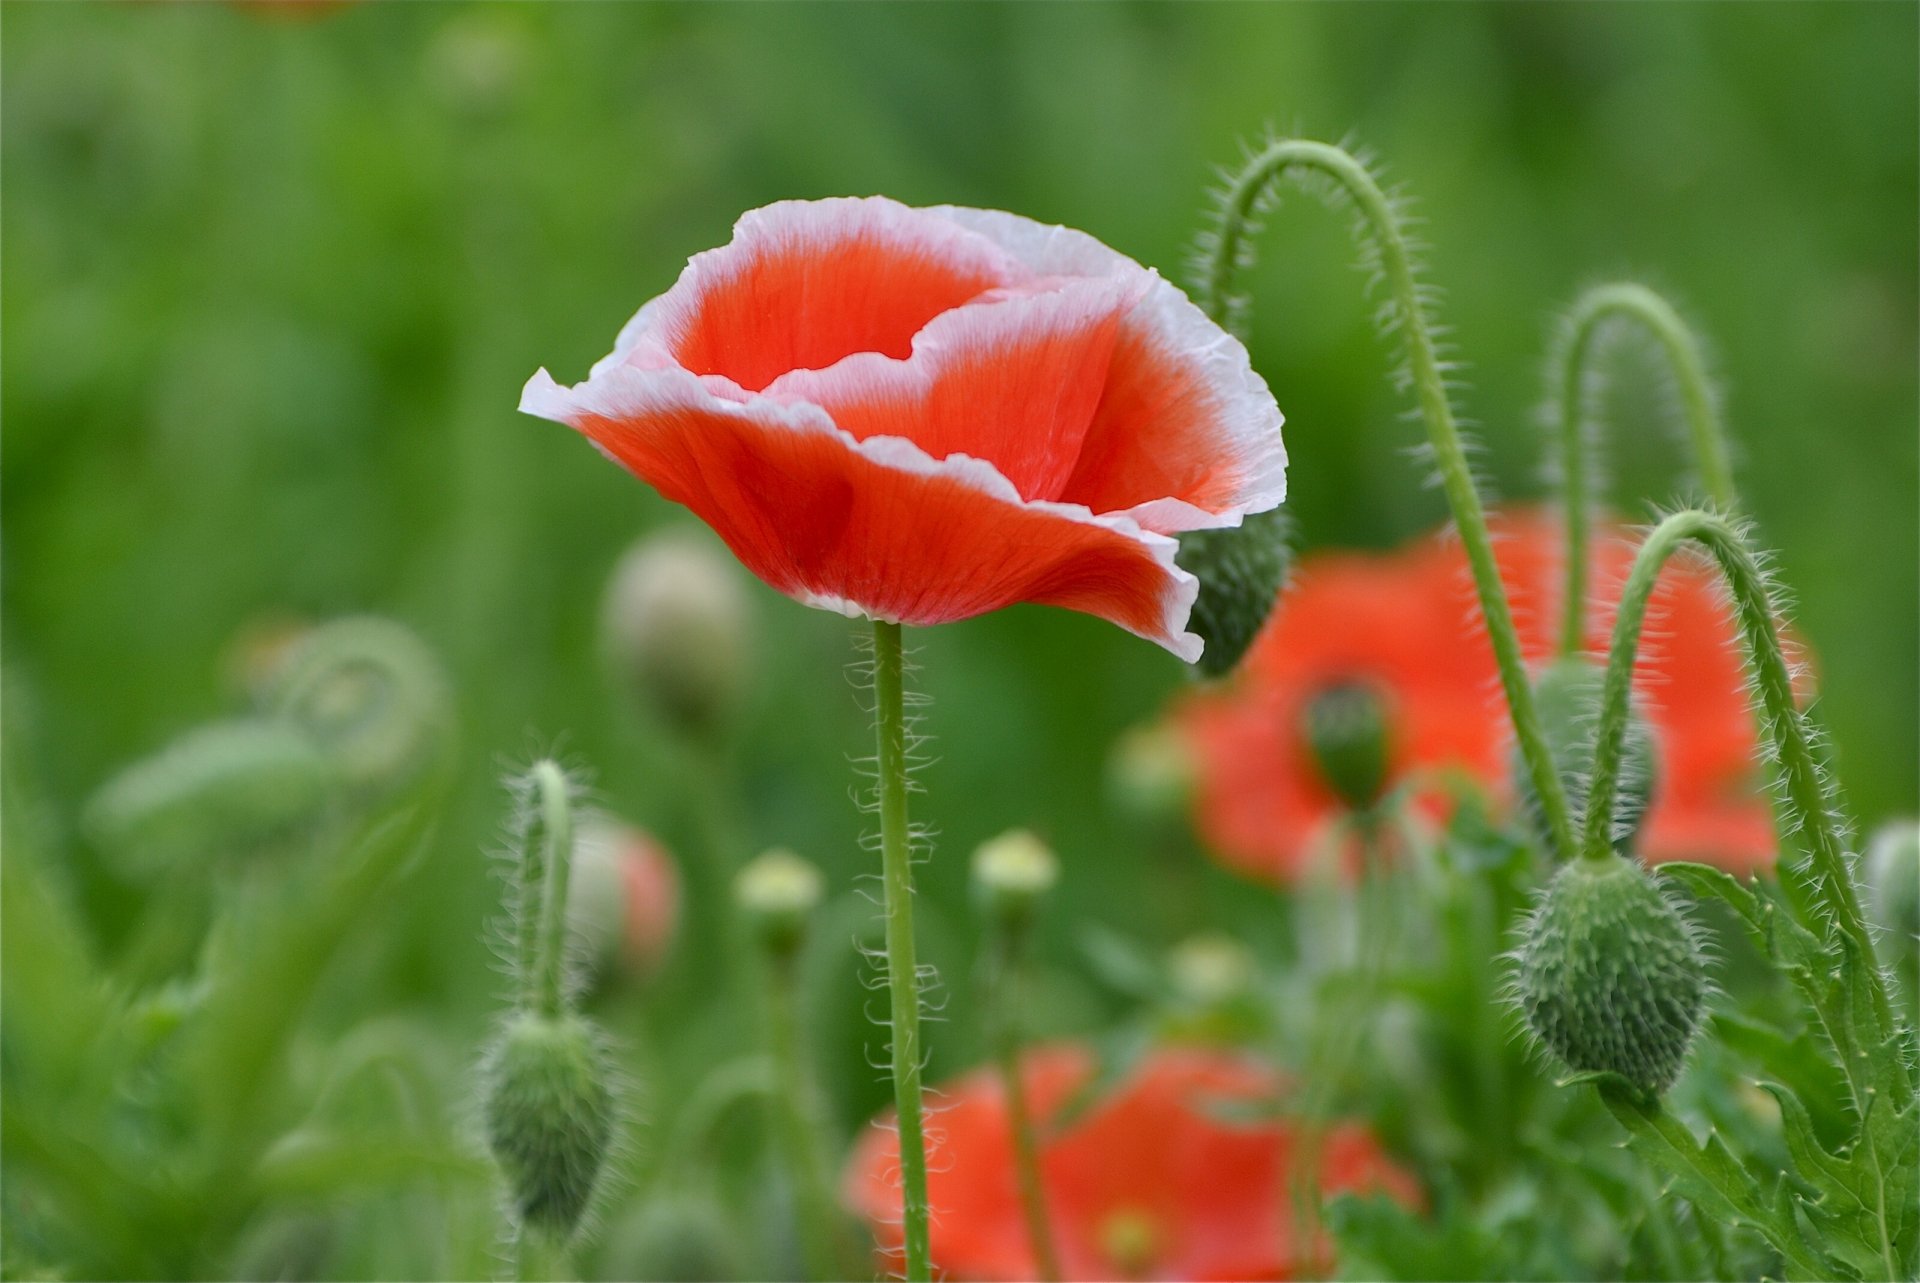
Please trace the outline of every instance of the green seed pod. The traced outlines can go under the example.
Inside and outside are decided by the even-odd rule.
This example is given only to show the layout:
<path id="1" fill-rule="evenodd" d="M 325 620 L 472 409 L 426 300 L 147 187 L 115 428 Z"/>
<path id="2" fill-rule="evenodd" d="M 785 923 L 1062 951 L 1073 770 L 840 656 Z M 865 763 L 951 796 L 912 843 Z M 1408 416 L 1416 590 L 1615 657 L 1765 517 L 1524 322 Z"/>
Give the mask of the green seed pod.
<path id="1" fill-rule="evenodd" d="M 241 719 L 207 725 L 185 734 L 156 755 L 128 767 L 102 787 L 88 804 L 81 823 L 95 843 L 129 871 L 150 873 L 168 867 L 271 853 L 290 845 L 318 825 L 337 796 L 341 780 L 337 765 L 309 735 L 294 725 L 258 719 Z"/>
<path id="2" fill-rule="evenodd" d="M 1546 1047 L 1574 1071 L 1614 1071 L 1646 1092 L 1663 1093 L 1677 1077 L 1701 1017 L 1707 993 L 1704 958 L 1692 927 L 1636 861 L 1612 855 L 1601 860 L 1578 858 L 1560 868 L 1530 919 L 1517 957 L 1516 994 L 1530 1028 Z"/>
<path id="3" fill-rule="evenodd" d="M 1332 792 L 1353 811 L 1366 811 L 1378 801 L 1387 779 L 1389 762 L 1389 717 L 1385 701 L 1371 685 L 1359 682 L 1346 682 L 1326 688 L 1311 699 L 1302 716 L 1304 736 L 1319 774 Z"/>
<path id="4" fill-rule="evenodd" d="M 1575 657 L 1553 661 L 1535 680 L 1536 703 L 1549 750 L 1558 770 L 1576 830 L 1582 827 L 1595 753 L 1594 739 L 1605 678 L 1604 668 L 1586 659 Z M 1636 709 L 1630 713 L 1623 748 L 1613 822 L 1615 848 L 1625 850 L 1637 833 L 1654 796 L 1658 773 L 1654 739 L 1648 724 Z M 1550 830 L 1525 763 L 1516 746 L 1510 766 L 1516 789 L 1534 831 L 1545 839 Z"/>
<path id="5" fill-rule="evenodd" d="M 974 852 L 971 865 L 972 886 L 976 902 L 990 921 L 1006 932 L 1022 932 L 1030 923 L 1040 901 L 1059 880 L 1058 860 L 1048 846 L 1029 831 L 1017 828 L 981 844 Z"/>
<path id="6" fill-rule="evenodd" d="M 483 1062 L 484 1120 L 489 1147 L 506 1180 L 514 1213 L 523 1225 L 563 1241 L 572 1235 L 586 1212 L 612 1143 L 615 1111 L 610 1062 L 597 1030 L 572 1012 L 553 1016 L 522 1012 L 512 1016 Z"/>
<path id="7" fill-rule="evenodd" d="M 1200 581 L 1199 593 L 1191 611 L 1189 628 L 1204 640 L 1206 648 L 1194 667 L 1203 678 L 1223 677 L 1240 663 L 1271 612 L 1290 569 L 1290 523 L 1283 509 L 1275 509 L 1246 517 L 1239 527 L 1191 532 L 1181 537 L 1177 562 Z"/>
<path id="8" fill-rule="evenodd" d="M 638 703 L 678 733 L 708 737 L 722 730 L 738 709 L 744 695 L 750 662 L 751 606 L 737 568 L 707 542 L 680 530 L 642 538 L 623 556 L 610 579 L 603 606 L 603 648 L 615 677 Z"/>
<path id="9" fill-rule="evenodd" d="M 354 617 L 332 621 L 308 632 L 284 661 L 266 700 L 271 711 L 302 726 L 333 755 L 354 787 L 375 794 L 396 794 L 421 781 L 445 763 L 451 746 L 453 723 L 452 700 L 446 675 L 435 655 L 412 631 L 393 621 L 372 617 Z"/>
<path id="10" fill-rule="evenodd" d="M 809 920 L 824 895 L 823 877 L 815 866 L 788 849 L 774 848 L 753 859 L 735 878 L 735 899 L 754 934 L 771 955 L 784 958 L 793 956 L 803 944 Z"/>

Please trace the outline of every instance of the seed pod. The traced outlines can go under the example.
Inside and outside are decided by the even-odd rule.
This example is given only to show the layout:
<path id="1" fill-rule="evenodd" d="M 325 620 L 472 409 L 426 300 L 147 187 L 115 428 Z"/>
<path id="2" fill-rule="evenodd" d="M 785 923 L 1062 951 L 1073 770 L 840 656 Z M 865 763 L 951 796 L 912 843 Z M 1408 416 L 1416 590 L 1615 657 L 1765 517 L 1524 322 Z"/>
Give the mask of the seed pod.
<path id="1" fill-rule="evenodd" d="M 744 693 L 750 660 L 750 605 L 736 567 L 708 544 L 684 532 L 672 531 L 642 539 L 623 556 L 610 579 L 603 607 L 603 646 L 615 677 L 643 708 L 679 733 L 708 737 L 723 728 L 738 708 Z"/>
<path id="2" fill-rule="evenodd" d="M 1317 770 L 1326 786 L 1352 811 L 1366 811 L 1378 801 L 1387 781 L 1389 762 L 1389 732 L 1387 704 L 1373 686 L 1362 682 L 1344 682 L 1324 689 L 1308 703 L 1302 717 L 1304 735 Z"/>
<path id="3" fill-rule="evenodd" d="M 241 719 L 207 725 L 185 734 L 156 755 L 128 767 L 102 787 L 89 802 L 81 823 L 94 842 L 129 871 L 148 873 L 193 862 L 243 858 L 280 849 L 317 826 L 338 794 L 341 778 L 336 763 L 300 727 L 259 719 Z"/>
<path id="4" fill-rule="evenodd" d="M 1543 731 L 1566 794 L 1576 832 L 1583 824 L 1595 753 L 1595 736 L 1605 678 L 1604 668 L 1578 657 L 1557 660 L 1545 668 L 1535 681 L 1535 696 Z M 1630 712 L 1623 748 L 1613 821 L 1613 840 L 1617 849 L 1625 849 L 1637 833 L 1654 796 L 1658 773 L 1654 738 L 1647 723 L 1637 710 Z M 1515 748 L 1511 769 L 1517 791 L 1533 829 L 1545 841 L 1550 830 L 1524 760 Z"/>
<path id="5" fill-rule="evenodd" d="M 421 781 L 445 762 L 451 746 L 453 719 L 450 685 L 436 656 L 412 631 L 393 621 L 372 617 L 353 617 L 333 621 L 309 631 L 285 660 L 266 702 L 271 711 L 304 727 L 337 761 L 349 781 L 362 792 L 383 795 L 396 794 Z"/>
<path id="6" fill-rule="evenodd" d="M 753 859 L 735 878 L 735 900 L 758 941 L 775 957 L 790 958 L 803 944 L 809 920 L 823 896 L 823 879 L 817 867 L 788 849 L 774 848 Z"/>
<path id="7" fill-rule="evenodd" d="M 514 1214 L 523 1225 L 561 1241 L 571 1236 L 586 1212 L 612 1143 L 615 1108 L 610 1061 L 597 1030 L 573 1012 L 553 1016 L 521 1011 L 511 1017 L 483 1062 L 484 1119 L 489 1147 L 506 1180 Z"/>
<path id="8" fill-rule="evenodd" d="M 1008 933 L 1019 933 L 1030 923 L 1040 901 L 1058 881 L 1058 861 L 1046 844 L 1027 830 L 1017 828 L 983 844 L 973 854 L 971 870 L 975 900 L 989 920 Z"/>
<path id="9" fill-rule="evenodd" d="M 1612 855 L 1603 859 L 1576 858 L 1559 869 L 1529 921 L 1518 957 L 1516 993 L 1530 1029 L 1554 1055 L 1575 1071 L 1612 1071 L 1648 1093 L 1663 1093 L 1677 1077 L 1701 1017 L 1707 991 L 1703 954 L 1692 926 L 1635 860 Z"/>
<path id="10" fill-rule="evenodd" d="M 1272 611 L 1290 569 L 1290 523 L 1283 509 L 1246 516 L 1239 527 L 1191 532 L 1181 537 L 1177 562 L 1199 580 L 1200 588 L 1190 614 L 1189 628 L 1205 641 L 1205 649 L 1194 667 L 1202 677 L 1219 678 L 1237 667 Z"/>

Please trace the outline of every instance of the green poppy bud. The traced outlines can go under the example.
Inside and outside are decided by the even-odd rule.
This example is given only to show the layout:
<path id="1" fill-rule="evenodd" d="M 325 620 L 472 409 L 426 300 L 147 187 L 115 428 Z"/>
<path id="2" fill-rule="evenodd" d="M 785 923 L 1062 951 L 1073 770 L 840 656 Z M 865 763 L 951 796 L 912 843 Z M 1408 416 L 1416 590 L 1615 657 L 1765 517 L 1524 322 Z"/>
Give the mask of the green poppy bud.
<path id="1" fill-rule="evenodd" d="M 1245 517 L 1239 527 L 1189 532 L 1181 537 L 1177 562 L 1199 580 L 1200 588 L 1190 614 L 1189 628 L 1203 639 L 1205 648 L 1195 667 L 1202 677 L 1221 678 L 1239 664 L 1272 611 L 1290 569 L 1290 523 L 1283 509 L 1277 509 Z"/>
<path id="2" fill-rule="evenodd" d="M 1536 704 L 1547 744 L 1564 788 L 1576 831 L 1582 826 L 1595 754 L 1595 736 L 1605 678 L 1604 668 L 1584 658 L 1572 657 L 1551 662 L 1534 681 Z M 1647 723 L 1637 710 L 1630 712 L 1623 748 L 1613 821 L 1615 848 L 1625 850 L 1637 833 L 1652 800 L 1658 776 L 1654 737 Z M 1531 825 L 1544 839 L 1550 830 L 1524 760 L 1515 748 L 1511 773 Z"/>
<path id="3" fill-rule="evenodd" d="M 1022 931 L 1031 921 L 1040 901 L 1059 880 L 1058 861 L 1047 845 L 1029 831 L 1017 828 L 984 843 L 974 851 L 971 867 L 974 898 L 984 914 L 1001 929 L 1012 932 Z"/>
<path id="4" fill-rule="evenodd" d="M 484 1121 L 489 1148 L 505 1177 L 513 1211 L 522 1224 L 558 1240 L 569 1238 L 583 1219 L 610 1150 L 614 1132 L 615 1104 L 609 1058 L 597 1030 L 572 1012 L 553 1016 L 521 1011 L 511 1017 L 483 1062 Z"/>
<path id="5" fill-rule="evenodd" d="M 336 764 L 310 736 L 296 726 L 257 718 L 209 724 L 186 734 L 154 756 L 123 770 L 94 794 L 83 815 L 83 826 L 97 845 L 130 871 L 150 872 L 191 862 L 241 858 L 284 848 L 315 828 L 336 798 L 341 780 Z"/>
<path id="6" fill-rule="evenodd" d="M 1389 732 L 1387 703 L 1371 685 L 1361 682 L 1345 682 L 1326 688 L 1312 698 L 1303 712 L 1303 732 L 1318 772 L 1330 790 L 1352 810 L 1365 811 L 1377 802 L 1386 784 L 1389 764 Z"/>
<path id="7" fill-rule="evenodd" d="M 609 582 L 603 608 L 603 646 L 613 673 L 636 701 L 677 733 L 709 737 L 724 727 L 741 705 L 750 664 L 751 607 L 736 566 L 704 540 L 677 530 L 641 539 L 622 557 Z"/>
<path id="8" fill-rule="evenodd" d="M 266 702 L 271 711 L 305 728 L 336 759 L 349 781 L 364 792 L 385 796 L 405 791 L 444 765 L 451 747 L 453 718 L 451 688 L 436 656 L 409 628 L 392 621 L 371 616 L 335 620 L 305 633 L 281 665 Z"/>
<path id="9" fill-rule="evenodd" d="M 753 859 L 735 878 L 735 900 L 757 939 L 775 958 L 793 957 L 803 943 L 810 918 L 824 896 L 824 880 L 817 867 L 788 849 L 774 848 Z"/>
<path id="10" fill-rule="evenodd" d="M 1107 786 L 1109 799 L 1117 811 L 1128 819 L 1157 825 L 1177 822 L 1185 813 L 1197 780 L 1197 764 L 1184 736 L 1168 722 L 1129 728 L 1114 745 L 1107 762 Z"/>
<path id="11" fill-rule="evenodd" d="M 1677 1077 L 1700 1021 L 1708 989 L 1702 952 L 1692 926 L 1637 861 L 1610 855 L 1603 859 L 1578 858 L 1560 867 L 1528 922 L 1517 958 L 1516 993 L 1530 1029 L 1550 1051 L 1574 1071 L 1613 1071 L 1646 1092 L 1663 1093 Z"/>

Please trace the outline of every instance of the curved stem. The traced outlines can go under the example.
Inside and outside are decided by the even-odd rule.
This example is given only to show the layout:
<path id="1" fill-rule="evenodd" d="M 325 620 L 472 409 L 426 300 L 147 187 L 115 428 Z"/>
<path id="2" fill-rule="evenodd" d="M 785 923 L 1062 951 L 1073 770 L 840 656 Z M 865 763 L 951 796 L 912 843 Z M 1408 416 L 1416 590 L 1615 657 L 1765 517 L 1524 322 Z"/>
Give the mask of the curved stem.
<path id="1" fill-rule="evenodd" d="M 925 1146 L 921 1101 L 921 1047 L 919 1027 L 918 967 L 913 927 L 903 660 L 900 624 L 879 620 L 873 621 L 875 718 L 888 984 L 891 1015 L 891 1069 L 895 1089 L 903 1203 L 903 1239 L 908 1283 L 923 1283 L 930 1278 L 928 1207 Z"/>
<path id="2" fill-rule="evenodd" d="M 565 993 L 567 929 L 567 905 L 572 849 L 571 794 L 565 775 L 551 759 L 536 763 L 532 773 L 539 818 L 539 843 L 543 853 L 544 876 L 538 915 L 523 898 L 522 949 L 526 949 L 527 919 L 537 917 L 539 924 L 537 955 L 530 972 L 524 975 L 529 1003 L 548 1017 L 561 1014 Z M 532 889 L 524 884 L 534 878 L 534 871 L 523 873 L 523 895 Z M 527 860 L 533 859 L 534 835 L 529 834 Z"/>
<path id="3" fill-rule="evenodd" d="M 1391 202 L 1364 164 L 1341 147 L 1303 140 L 1273 142 L 1243 168 L 1230 189 L 1219 233 L 1208 256 L 1201 293 L 1202 306 L 1218 317 L 1225 309 L 1260 195 L 1290 170 L 1305 170 L 1330 180 L 1355 206 L 1364 229 L 1372 234 L 1379 268 L 1406 343 L 1408 368 L 1445 493 L 1466 551 L 1515 732 L 1554 844 L 1564 856 L 1576 849 L 1567 797 L 1543 734 L 1512 614 L 1498 571 L 1483 506 L 1463 448 L 1405 234 Z"/>
<path id="4" fill-rule="evenodd" d="M 1040 1166 L 1034 1125 L 1020 1065 L 1021 1035 L 1019 1019 L 1023 939 L 1003 930 L 991 963 L 990 979 L 986 996 L 987 1017 L 994 1030 L 992 1039 L 998 1073 L 1007 1102 L 1021 1205 L 1039 1278 L 1050 1283 L 1058 1283 L 1062 1276 L 1055 1247 Z"/>
<path id="5" fill-rule="evenodd" d="M 1658 341 L 1676 380 L 1699 477 L 1712 504 L 1723 511 L 1734 511 L 1737 501 L 1726 435 L 1698 339 L 1677 311 L 1655 291 L 1634 282 L 1598 285 L 1581 295 L 1569 313 L 1553 383 L 1556 398 L 1566 525 L 1565 591 L 1560 649 L 1563 655 L 1575 655 L 1584 648 L 1590 479 L 1585 401 L 1600 334 L 1614 320 L 1637 322 Z"/>

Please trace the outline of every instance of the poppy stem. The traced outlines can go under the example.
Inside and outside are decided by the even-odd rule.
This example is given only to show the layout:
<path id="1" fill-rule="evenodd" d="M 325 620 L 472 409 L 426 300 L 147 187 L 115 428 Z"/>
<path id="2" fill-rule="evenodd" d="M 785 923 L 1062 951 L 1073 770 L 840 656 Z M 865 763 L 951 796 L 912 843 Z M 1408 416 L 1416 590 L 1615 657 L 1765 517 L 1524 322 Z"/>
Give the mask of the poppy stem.
<path id="1" fill-rule="evenodd" d="M 1390 297 L 1387 328 L 1400 332 L 1406 347 L 1406 377 L 1414 389 L 1444 492 L 1466 551 L 1515 732 L 1553 844 L 1564 857 L 1577 848 L 1566 794 L 1545 738 L 1510 607 L 1499 574 L 1485 513 L 1450 402 L 1445 369 L 1426 310 L 1432 294 L 1419 282 L 1400 214 L 1365 163 L 1340 146 L 1289 138 L 1270 143 L 1249 160 L 1231 180 L 1216 234 L 1207 249 L 1200 292 L 1200 305 L 1218 320 L 1243 309 L 1233 290 L 1234 278 L 1249 259 L 1248 237 L 1256 228 L 1260 205 L 1281 178 L 1297 175 L 1322 179 L 1336 204 L 1350 205 L 1358 217 L 1365 266 L 1377 269 Z"/>
<path id="2" fill-rule="evenodd" d="M 527 838 L 522 860 L 518 932 L 518 955 L 522 987 L 522 1008 L 552 1017 L 561 1014 L 565 997 L 567 926 L 566 914 L 572 849 L 571 787 L 557 764 L 548 758 L 535 764 L 529 776 L 537 820 Z"/>
<path id="3" fill-rule="evenodd" d="M 920 1037 L 919 976 L 912 920 L 911 840 L 908 818 L 907 726 L 904 705 L 904 665 L 900 624 L 876 619 L 873 624 L 875 720 L 888 986 L 890 995 L 890 1059 L 895 1090 L 903 1204 L 903 1239 L 908 1283 L 930 1280 L 927 1174 L 921 1099 L 922 1050 Z"/>
<path id="4" fill-rule="evenodd" d="M 846 1248 L 843 1220 L 834 1200 L 820 1143 L 820 1124 L 813 1085 L 801 1055 L 797 957 L 772 958 L 769 969 L 768 1042 L 774 1068 L 781 1139 L 798 1201 L 798 1233 L 809 1278 L 816 1280 L 830 1280 L 845 1276 Z"/>
<path id="5" fill-rule="evenodd" d="M 1589 564 L 1588 547 L 1592 476 L 1588 405 L 1593 389 L 1601 336 L 1613 321 L 1636 323 L 1656 339 L 1676 382 L 1700 482 L 1715 508 L 1731 512 L 1738 506 L 1728 446 L 1716 396 L 1697 335 L 1666 299 L 1644 285 L 1628 281 L 1598 285 L 1579 296 L 1566 318 L 1550 378 L 1556 405 L 1555 420 L 1560 437 L 1558 457 L 1566 525 L 1565 582 L 1560 654 L 1571 657 L 1584 649 Z"/>
<path id="6" fill-rule="evenodd" d="M 1021 1204 L 1039 1278 L 1049 1283 L 1057 1283 L 1062 1277 L 1048 1212 L 1033 1120 L 1019 1061 L 1022 1041 L 1020 1022 L 1024 932 L 1000 930 L 991 959 L 986 1007 L 993 1030 L 993 1046 L 998 1072 L 1006 1098 Z"/>

